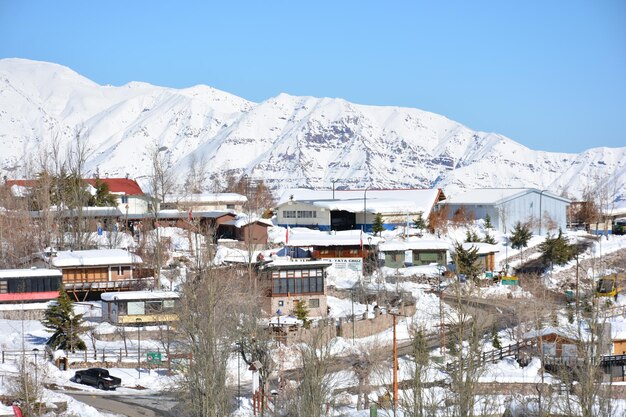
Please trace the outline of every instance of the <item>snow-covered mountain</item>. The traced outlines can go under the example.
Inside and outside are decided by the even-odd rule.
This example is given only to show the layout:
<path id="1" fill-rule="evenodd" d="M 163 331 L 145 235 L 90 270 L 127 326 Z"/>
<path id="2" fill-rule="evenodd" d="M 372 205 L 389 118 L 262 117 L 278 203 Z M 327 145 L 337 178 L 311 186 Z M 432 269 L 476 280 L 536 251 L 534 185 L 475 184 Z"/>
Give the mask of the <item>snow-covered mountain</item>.
<path id="1" fill-rule="evenodd" d="M 257 103 L 202 85 L 184 89 L 172 89 L 134 82 L 121 86 L 99 85 L 60 65 L 19 59 L 2 59 L 0 65 L 0 174 L 14 179 L 30 175 L 43 160 L 51 159 L 51 144 L 56 140 L 65 150 L 80 130 L 89 150 L 86 171 L 104 176 L 129 176 L 140 180 L 150 174 L 149 150 L 157 146 L 170 157 L 179 182 L 184 182 L 192 160 L 203 163 L 210 178 L 217 181 L 228 171 L 264 180 L 273 188 L 301 187 L 330 188 L 334 179 L 338 188 L 375 187 L 441 187 L 449 193 L 460 188 L 479 187 L 534 187 L 579 197 L 584 189 L 608 181 L 617 199 L 626 199 L 626 148 L 594 148 L 578 154 L 533 151 L 499 134 L 474 131 L 442 116 L 417 109 L 358 105 L 339 99 L 289 96 L 285 94 Z"/>

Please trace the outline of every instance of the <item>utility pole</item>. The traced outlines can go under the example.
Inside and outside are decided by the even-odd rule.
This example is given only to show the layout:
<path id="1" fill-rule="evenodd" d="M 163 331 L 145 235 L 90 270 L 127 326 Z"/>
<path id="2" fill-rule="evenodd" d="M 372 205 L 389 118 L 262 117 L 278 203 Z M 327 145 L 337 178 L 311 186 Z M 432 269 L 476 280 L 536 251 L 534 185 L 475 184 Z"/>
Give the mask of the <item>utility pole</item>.
<path id="1" fill-rule="evenodd" d="M 579 319 L 579 255 L 578 250 L 579 252 L 579 247 L 577 244 L 576 249 L 576 316 L 577 322 Z"/>
<path id="2" fill-rule="evenodd" d="M 354 346 L 355 342 L 355 323 L 354 304 L 354 288 L 352 288 L 351 291 L 352 314 L 352 343 Z"/>
<path id="3" fill-rule="evenodd" d="M 440 354 L 443 355 L 445 354 L 445 327 L 443 310 L 442 293 L 441 283 L 443 271 L 444 270 L 440 271 L 438 290 L 439 294 L 439 316 L 440 320 L 439 329 L 439 334 L 440 342 L 439 340 L 440 348 Z"/>
<path id="4" fill-rule="evenodd" d="M 332 185 L 332 199 L 335 200 L 335 183 L 339 180 L 337 179 L 333 179 L 332 181 L 331 179 Z"/>
<path id="5" fill-rule="evenodd" d="M 396 416 L 396 411 L 398 407 L 398 367 L 397 344 L 396 319 L 396 314 L 392 314 L 393 318 L 393 409 L 394 417 Z"/>

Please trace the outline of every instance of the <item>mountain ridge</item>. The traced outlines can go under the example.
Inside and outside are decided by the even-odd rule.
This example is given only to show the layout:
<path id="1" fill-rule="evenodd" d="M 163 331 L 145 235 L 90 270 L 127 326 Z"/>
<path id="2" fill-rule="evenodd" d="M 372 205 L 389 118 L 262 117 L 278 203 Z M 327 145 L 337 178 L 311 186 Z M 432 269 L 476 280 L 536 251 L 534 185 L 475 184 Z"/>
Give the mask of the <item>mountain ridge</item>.
<path id="1" fill-rule="evenodd" d="M 225 171 L 262 180 L 275 189 L 297 187 L 330 188 L 334 179 L 339 188 L 441 187 L 450 192 L 460 189 L 478 187 L 534 187 L 579 198 L 590 188 L 608 186 L 616 190 L 613 195 L 614 200 L 626 200 L 626 148 L 590 148 L 578 154 L 536 151 L 497 133 L 475 131 L 444 116 L 414 108 L 355 104 L 340 98 L 294 96 L 283 93 L 256 103 L 202 84 L 180 89 L 161 87 L 134 81 L 121 86 L 100 85 L 62 65 L 12 58 L 0 60 L 0 168 L 2 175 L 11 178 L 27 176 L 54 139 L 66 151 L 77 130 L 82 129 L 90 150 L 86 165 L 87 175 L 130 176 L 144 182 L 150 171 L 148 150 L 155 145 L 165 150 L 180 183 L 184 182 L 193 160 L 204 164 L 209 182 L 223 181 Z"/>

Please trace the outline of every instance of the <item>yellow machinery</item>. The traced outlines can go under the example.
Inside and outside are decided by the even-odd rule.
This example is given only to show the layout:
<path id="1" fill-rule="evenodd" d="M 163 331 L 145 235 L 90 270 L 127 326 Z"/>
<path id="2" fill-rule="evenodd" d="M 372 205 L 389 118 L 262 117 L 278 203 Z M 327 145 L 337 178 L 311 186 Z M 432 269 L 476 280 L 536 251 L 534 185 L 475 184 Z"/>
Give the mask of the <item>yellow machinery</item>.
<path id="1" fill-rule="evenodd" d="M 625 278 L 626 276 L 623 274 L 613 274 L 599 279 L 596 286 L 596 296 L 607 297 L 615 297 L 619 293 L 620 293 L 623 287 Z"/>

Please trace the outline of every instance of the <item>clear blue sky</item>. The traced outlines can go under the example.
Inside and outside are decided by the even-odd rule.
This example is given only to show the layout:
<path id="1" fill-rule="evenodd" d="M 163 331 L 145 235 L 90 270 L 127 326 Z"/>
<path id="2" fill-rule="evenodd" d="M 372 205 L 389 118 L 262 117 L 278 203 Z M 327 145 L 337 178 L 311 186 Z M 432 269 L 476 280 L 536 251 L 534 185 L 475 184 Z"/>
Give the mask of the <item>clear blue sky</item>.
<path id="1" fill-rule="evenodd" d="M 626 0 L 508 1 L 504 0 L 412 1 L 254 1 L 186 2 L 160 1 L 0 1 L 0 57 L 16 57 L 54 62 L 67 66 L 98 83 L 119 85 L 134 80 L 175 88 L 204 84 L 259 102 L 283 92 L 295 95 L 340 97 L 356 103 L 415 107 L 445 115 L 474 129 L 501 133 L 533 149 L 574 152 L 597 146 L 626 147 Z"/>

